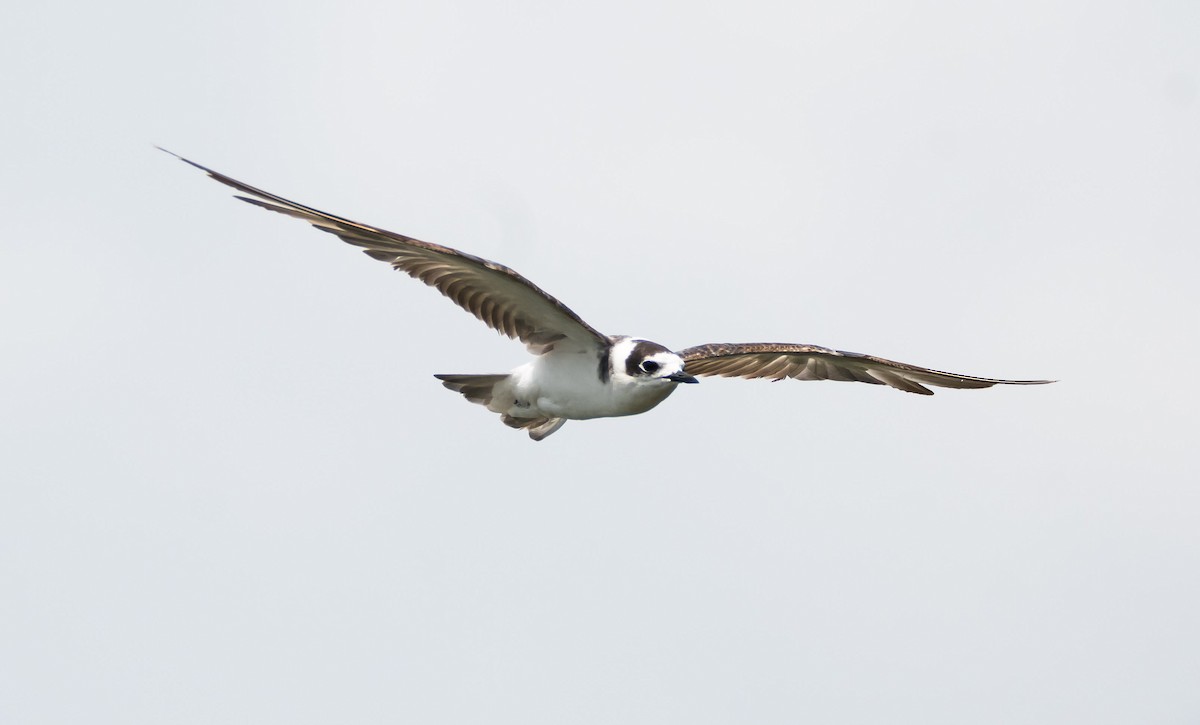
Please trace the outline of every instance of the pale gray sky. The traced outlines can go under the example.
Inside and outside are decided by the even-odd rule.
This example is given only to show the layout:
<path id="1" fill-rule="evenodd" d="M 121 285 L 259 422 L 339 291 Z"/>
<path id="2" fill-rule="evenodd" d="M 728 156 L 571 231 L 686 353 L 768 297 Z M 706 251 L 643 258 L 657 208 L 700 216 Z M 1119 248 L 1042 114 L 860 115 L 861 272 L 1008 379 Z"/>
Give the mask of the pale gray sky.
<path id="1" fill-rule="evenodd" d="M 114 3 L 13 4 L 0 27 L 3 232 L 0 271 L 0 722 L 23 723 L 1195 723 L 1200 716 L 1200 495 L 1196 448 L 1200 208 L 1200 6 L 1193 2 L 783 3 Z M 304 203 L 501 261 L 519 270 L 605 332 L 644 336 L 677 347 L 712 341 L 807 341 L 980 376 L 1061 378 L 1057 386 L 942 392 L 930 399 L 867 385 L 704 380 L 643 417 L 576 423 L 538 444 L 437 385 L 434 372 L 505 372 L 526 354 L 427 289 L 300 223 L 247 206 L 152 143 Z"/>

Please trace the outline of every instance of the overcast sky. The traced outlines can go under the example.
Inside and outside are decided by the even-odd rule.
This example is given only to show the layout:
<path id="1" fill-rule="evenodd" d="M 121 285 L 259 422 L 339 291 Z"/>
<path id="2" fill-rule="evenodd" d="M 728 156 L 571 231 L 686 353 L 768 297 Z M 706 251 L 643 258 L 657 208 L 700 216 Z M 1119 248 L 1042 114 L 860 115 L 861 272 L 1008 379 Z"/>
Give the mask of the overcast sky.
<path id="1" fill-rule="evenodd" d="M 1195 362 L 1200 352 L 1200 5 L 1194 2 L 776 3 L 114 3 L 12 3 L 0 25 L 0 200 L 0 719 L 2 723 L 1195 723 L 1200 717 L 1200 487 Z M 512 265 L 607 334 L 634 334 L 677 348 L 706 342 L 805 341 L 977 376 L 1060 379 L 1056 385 L 916 395 L 860 384 L 703 380 L 642 417 L 570 423 L 540 444 L 440 386 L 432 374 L 506 372 L 526 354 L 420 284 L 299 222 L 253 208 L 153 144 L 301 202 Z"/>

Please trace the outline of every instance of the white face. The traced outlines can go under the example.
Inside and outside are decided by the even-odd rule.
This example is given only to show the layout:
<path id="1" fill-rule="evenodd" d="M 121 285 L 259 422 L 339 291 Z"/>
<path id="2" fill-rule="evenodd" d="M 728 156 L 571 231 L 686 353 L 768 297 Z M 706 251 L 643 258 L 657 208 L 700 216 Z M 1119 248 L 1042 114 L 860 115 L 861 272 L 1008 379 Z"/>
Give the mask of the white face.
<path id="1" fill-rule="evenodd" d="M 652 384 L 672 384 L 683 382 L 684 362 L 678 355 L 662 346 L 649 341 L 626 338 L 614 345 L 612 355 L 613 378 Z"/>

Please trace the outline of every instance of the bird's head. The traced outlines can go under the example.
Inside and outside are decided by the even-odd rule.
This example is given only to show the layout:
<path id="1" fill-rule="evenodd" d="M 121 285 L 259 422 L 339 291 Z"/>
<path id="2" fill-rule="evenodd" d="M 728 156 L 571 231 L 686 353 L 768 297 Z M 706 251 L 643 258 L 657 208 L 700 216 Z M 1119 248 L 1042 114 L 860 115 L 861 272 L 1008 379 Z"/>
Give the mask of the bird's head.
<path id="1" fill-rule="evenodd" d="M 697 383 L 698 379 L 685 373 L 685 363 L 680 356 L 659 344 L 649 341 L 630 338 L 621 338 L 614 345 L 612 351 L 612 365 L 614 378 L 624 378 L 638 383 L 663 385 L 682 383 Z"/>

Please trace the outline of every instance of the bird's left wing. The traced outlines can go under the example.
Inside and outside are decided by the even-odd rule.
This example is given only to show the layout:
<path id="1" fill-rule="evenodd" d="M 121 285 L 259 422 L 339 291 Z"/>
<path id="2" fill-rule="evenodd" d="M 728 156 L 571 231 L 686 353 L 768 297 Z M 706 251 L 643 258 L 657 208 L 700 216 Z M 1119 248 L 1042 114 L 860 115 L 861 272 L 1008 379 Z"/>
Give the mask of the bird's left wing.
<path id="1" fill-rule="evenodd" d="M 982 378 L 939 371 L 868 355 L 841 351 L 813 345 L 781 343 L 746 343 L 738 344 L 716 343 L 692 347 L 679 352 L 685 363 L 685 372 L 691 375 L 754 378 L 849 381 L 888 385 L 903 391 L 926 395 L 934 394 L 926 385 L 962 389 L 985 388 L 998 384 L 1031 385 L 1053 382 L 1046 380 L 1009 380 Z"/>
<path id="2" fill-rule="evenodd" d="M 325 213 L 256 188 L 163 149 L 162 150 L 207 173 L 212 178 L 245 194 L 236 198 L 263 208 L 305 220 L 320 230 L 334 234 L 349 244 L 360 247 L 371 257 L 389 263 L 395 268 L 434 287 L 453 302 L 498 332 L 522 341 L 531 352 L 540 355 L 566 343 L 573 349 L 587 351 L 607 349 L 611 342 L 562 303 L 510 268 L 473 255 Z"/>

